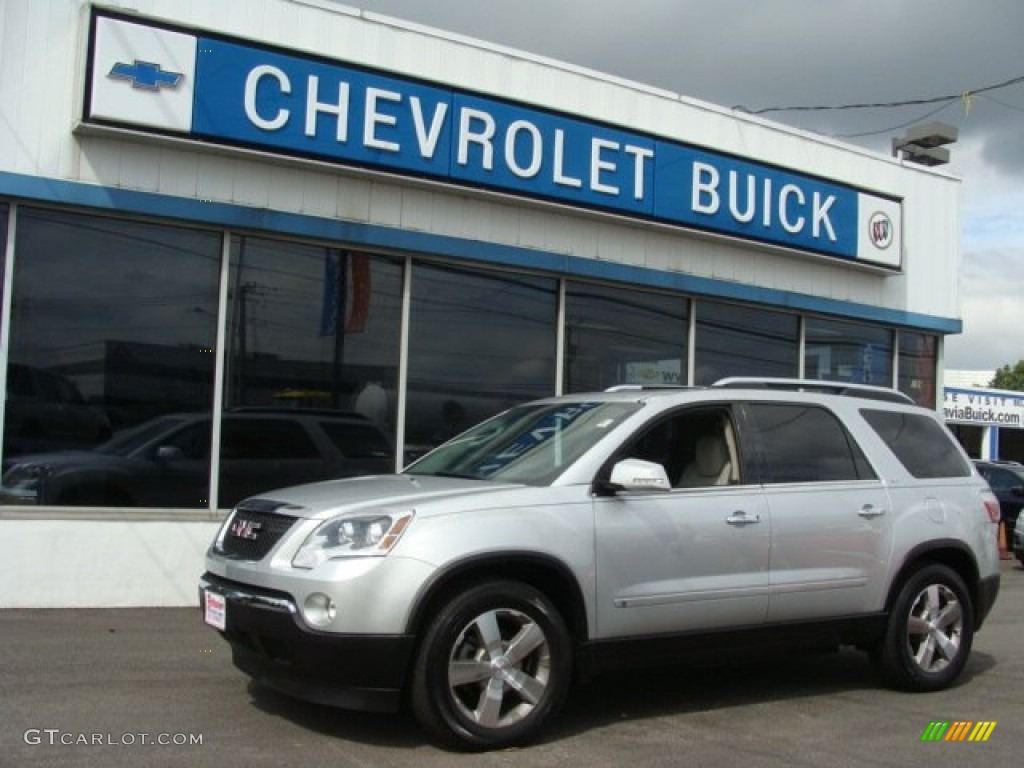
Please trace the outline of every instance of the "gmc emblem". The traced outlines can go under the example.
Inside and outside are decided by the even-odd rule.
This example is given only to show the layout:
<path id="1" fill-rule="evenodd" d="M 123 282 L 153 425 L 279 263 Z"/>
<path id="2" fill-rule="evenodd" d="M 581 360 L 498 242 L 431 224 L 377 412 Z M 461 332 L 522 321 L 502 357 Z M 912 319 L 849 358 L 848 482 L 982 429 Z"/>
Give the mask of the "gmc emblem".
<path id="1" fill-rule="evenodd" d="M 247 540 L 256 540 L 263 525 L 262 523 L 243 519 L 237 519 L 230 525 L 229 532 L 235 537 Z"/>

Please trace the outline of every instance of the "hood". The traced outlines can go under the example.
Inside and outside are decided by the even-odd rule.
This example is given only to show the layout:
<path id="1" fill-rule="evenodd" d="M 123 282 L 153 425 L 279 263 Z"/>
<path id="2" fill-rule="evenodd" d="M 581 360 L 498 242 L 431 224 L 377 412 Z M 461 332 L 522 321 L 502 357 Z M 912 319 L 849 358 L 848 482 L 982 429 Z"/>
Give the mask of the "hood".
<path id="1" fill-rule="evenodd" d="M 495 483 L 483 480 L 400 474 L 366 476 L 302 485 L 261 493 L 240 503 L 280 510 L 284 514 L 305 518 L 325 519 L 339 514 L 371 508 L 377 509 L 387 507 L 415 508 L 418 513 L 431 513 L 423 505 L 470 496 L 487 496 L 523 486 L 516 484 Z"/>
<path id="2" fill-rule="evenodd" d="M 32 469 L 38 467 L 48 467 L 52 469 L 58 469 L 102 466 L 124 463 L 124 457 L 118 456 L 112 456 L 89 450 L 67 450 L 61 451 L 14 456 L 4 461 L 4 470 L 18 469 Z"/>

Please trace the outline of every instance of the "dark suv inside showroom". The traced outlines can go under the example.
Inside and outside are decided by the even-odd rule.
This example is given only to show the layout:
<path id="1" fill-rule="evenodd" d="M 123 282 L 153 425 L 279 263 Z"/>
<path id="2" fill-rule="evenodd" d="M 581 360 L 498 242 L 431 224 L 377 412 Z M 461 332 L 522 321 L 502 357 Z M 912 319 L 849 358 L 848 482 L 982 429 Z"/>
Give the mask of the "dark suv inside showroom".
<path id="1" fill-rule="evenodd" d="M 91 449 L 49 452 L 15 457 L 5 463 L 0 498 L 6 504 L 208 508 L 211 492 L 211 450 L 213 421 L 208 413 L 165 414 L 118 434 L 114 438 Z M 359 414 L 325 409 L 240 408 L 224 412 L 221 421 L 217 505 L 228 508 L 247 496 L 274 488 L 328 479 L 394 471 L 393 444 L 375 423 Z"/>

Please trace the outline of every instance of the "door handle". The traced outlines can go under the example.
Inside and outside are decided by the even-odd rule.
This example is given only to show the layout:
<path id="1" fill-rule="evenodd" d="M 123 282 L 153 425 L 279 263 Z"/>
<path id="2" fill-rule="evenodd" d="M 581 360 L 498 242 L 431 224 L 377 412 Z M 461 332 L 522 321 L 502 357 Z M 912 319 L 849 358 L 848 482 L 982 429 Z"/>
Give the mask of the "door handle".
<path id="1" fill-rule="evenodd" d="M 733 526 L 743 526 L 760 522 L 760 515 L 747 515 L 744 511 L 740 510 L 726 518 L 726 523 Z"/>
<path id="2" fill-rule="evenodd" d="M 865 504 L 858 513 L 859 516 L 866 519 L 871 519 L 879 517 L 885 514 L 886 510 L 883 508 L 877 508 L 870 504 Z"/>

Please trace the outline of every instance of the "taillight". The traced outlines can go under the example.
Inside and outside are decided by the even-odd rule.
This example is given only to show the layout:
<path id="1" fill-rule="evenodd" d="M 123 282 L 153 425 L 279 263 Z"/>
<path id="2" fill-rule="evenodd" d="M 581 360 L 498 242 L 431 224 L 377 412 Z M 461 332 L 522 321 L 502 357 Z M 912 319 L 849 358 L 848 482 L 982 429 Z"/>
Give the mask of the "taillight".
<path id="1" fill-rule="evenodd" d="M 984 506 L 989 518 L 990 522 L 995 523 L 999 523 L 1001 519 L 1000 505 L 996 497 L 989 491 L 983 491 L 981 494 Z"/>

